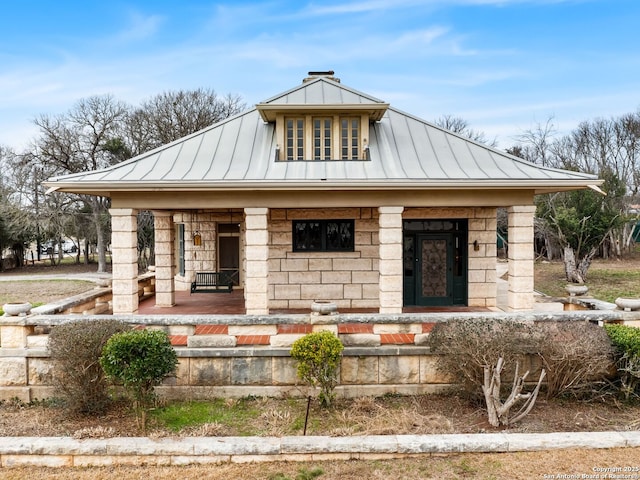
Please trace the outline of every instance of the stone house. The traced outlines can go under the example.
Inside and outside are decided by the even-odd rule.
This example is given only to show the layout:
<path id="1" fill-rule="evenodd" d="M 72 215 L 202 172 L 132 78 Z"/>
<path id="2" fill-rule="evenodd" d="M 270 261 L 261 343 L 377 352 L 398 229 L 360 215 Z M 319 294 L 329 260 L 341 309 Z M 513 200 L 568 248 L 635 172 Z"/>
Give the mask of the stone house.
<path id="1" fill-rule="evenodd" d="M 129 314 L 138 312 L 136 214 L 145 209 L 154 213 L 156 264 L 155 306 L 173 307 L 177 290 L 188 290 L 196 271 L 228 272 L 243 291 L 247 315 L 264 315 L 275 309 L 309 308 L 313 300 L 332 300 L 342 309 L 374 309 L 383 314 L 396 314 L 411 306 L 461 306 L 489 308 L 496 307 L 496 211 L 503 206 L 508 212 L 508 309 L 516 311 L 533 308 L 533 242 L 534 198 L 535 194 L 593 187 L 601 183 L 594 175 L 541 167 L 468 139 L 396 109 L 381 100 L 343 85 L 331 72 L 310 72 L 300 85 L 257 104 L 254 108 L 166 145 L 106 169 L 51 178 L 45 184 L 54 190 L 105 196 L 111 198 L 113 282 L 113 313 Z"/>

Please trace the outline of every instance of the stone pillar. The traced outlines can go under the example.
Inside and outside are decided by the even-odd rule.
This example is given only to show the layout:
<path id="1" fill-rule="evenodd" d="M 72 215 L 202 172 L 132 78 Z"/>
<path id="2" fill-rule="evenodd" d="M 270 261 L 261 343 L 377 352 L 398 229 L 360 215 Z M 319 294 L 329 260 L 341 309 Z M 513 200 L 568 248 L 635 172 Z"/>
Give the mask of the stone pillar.
<path id="1" fill-rule="evenodd" d="M 244 290 L 246 314 L 260 315 L 269 313 L 268 298 L 268 276 L 269 270 L 268 265 L 269 253 L 268 238 L 268 208 L 245 208 L 245 275 Z"/>
<path id="2" fill-rule="evenodd" d="M 112 290 L 113 294 L 112 307 L 114 314 L 132 314 L 138 312 L 138 275 L 137 252 L 137 209 L 110 209 L 112 221 Z"/>
<path id="3" fill-rule="evenodd" d="M 175 305 L 175 286 L 174 282 L 175 258 L 174 252 L 175 236 L 174 226 L 172 220 L 173 216 L 172 212 L 166 211 L 153 211 L 154 218 L 155 244 L 155 305 L 158 307 L 170 307 Z"/>
<path id="4" fill-rule="evenodd" d="M 402 274 L 403 260 L 403 241 L 402 214 L 405 207 L 389 207 L 381 206 L 379 210 L 379 298 L 380 306 L 378 312 L 392 314 L 402 313 L 403 301 L 403 278 Z"/>
<path id="5" fill-rule="evenodd" d="M 534 224 L 535 206 L 513 206 L 508 208 L 508 285 L 507 304 L 508 310 L 532 310 L 534 305 Z"/>

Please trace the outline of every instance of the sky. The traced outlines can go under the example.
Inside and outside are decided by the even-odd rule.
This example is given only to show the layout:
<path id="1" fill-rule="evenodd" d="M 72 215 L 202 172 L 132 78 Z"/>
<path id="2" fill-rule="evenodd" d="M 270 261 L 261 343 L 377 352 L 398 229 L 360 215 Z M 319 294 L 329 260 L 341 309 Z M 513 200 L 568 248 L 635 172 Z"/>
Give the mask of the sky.
<path id="1" fill-rule="evenodd" d="M 109 94 L 134 106 L 162 92 L 203 88 L 213 89 L 218 95 L 238 94 L 249 107 L 300 84 L 309 71 L 333 70 L 344 85 L 383 100 L 398 109 L 432 122 L 445 115 L 460 117 L 505 149 L 517 142 L 518 137 L 551 119 L 559 135 L 567 134 L 581 122 L 636 112 L 640 107 L 640 0 L 274 0 L 270 1 L 132 0 L 87 1 L 63 0 L 4 1 L 0 23 L 0 144 L 18 151 L 28 148 L 39 133 L 32 121 L 40 115 L 53 116 L 69 112 L 80 99 Z"/>

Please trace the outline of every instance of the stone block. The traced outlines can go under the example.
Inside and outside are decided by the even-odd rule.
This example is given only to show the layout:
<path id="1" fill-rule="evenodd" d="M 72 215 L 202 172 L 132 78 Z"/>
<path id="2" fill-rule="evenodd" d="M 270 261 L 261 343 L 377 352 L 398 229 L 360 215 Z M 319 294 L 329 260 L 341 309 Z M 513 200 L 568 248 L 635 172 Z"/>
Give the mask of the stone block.
<path id="1" fill-rule="evenodd" d="M 32 455 L 2 455 L 2 467 L 19 467 L 26 466 L 31 467 L 48 468 L 69 467 L 73 467 L 73 455 Z"/>
<path id="2" fill-rule="evenodd" d="M 301 294 L 300 291 L 300 285 L 274 285 L 274 299 L 293 299 L 295 300 L 300 299 Z"/>
<path id="3" fill-rule="evenodd" d="M 273 347 L 285 347 L 290 348 L 295 341 L 304 336 L 304 334 L 279 334 L 270 337 L 270 345 Z"/>
<path id="4" fill-rule="evenodd" d="M 379 288 L 381 292 L 403 292 L 403 277 L 400 275 L 381 275 L 379 282 Z"/>
<path id="5" fill-rule="evenodd" d="M 200 385 L 204 386 L 223 385 L 229 385 L 231 380 L 231 358 L 190 358 L 189 385 L 194 386 Z"/>
<path id="6" fill-rule="evenodd" d="M 257 230 L 246 230 L 244 238 L 246 247 L 259 246 L 263 246 L 268 245 L 269 241 L 269 232 L 265 229 L 261 229 Z"/>
<path id="7" fill-rule="evenodd" d="M 311 271 L 327 271 L 332 270 L 333 266 L 333 260 L 330 258 L 308 258 L 308 269 Z"/>
<path id="8" fill-rule="evenodd" d="M 309 271 L 309 259 L 303 258 L 295 258 L 293 259 L 282 259 L 280 267 L 281 271 L 285 271 L 289 272 L 294 271 Z"/>
<path id="9" fill-rule="evenodd" d="M 27 348 L 45 349 L 48 347 L 48 343 L 49 335 L 44 334 L 42 335 L 29 335 L 27 338 Z"/>
<path id="10" fill-rule="evenodd" d="M 380 336 L 376 334 L 341 334 L 340 339 L 345 347 L 358 346 L 368 346 L 373 347 L 380 346 Z"/>
<path id="11" fill-rule="evenodd" d="M 341 363 L 340 372 L 341 384 L 379 384 L 378 373 L 378 357 L 373 356 L 367 357 L 343 357 Z"/>
<path id="12" fill-rule="evenodd" d="M 420 378 L 420 360 L 418 356 L 383 356 L 379 358 L 379 378 L 381 384 L 414 384 L 419 382 Z"/>
<path id="13" fill-rule="evenodd" d="M 53 378 L 53 363 L 48 359 L 32 358 L 28 360 L 28 385 L 51 385 Z"/>
<path id="14" fill-rule="evenodd" d="M 422 324 L 373 324 L 373 333 L 378 334 L 422 334 Z"/>
<path id="15" fill-rule="evenodd" d="M 303 285 L 301 287 L 301 299 L 316 300 L 333 300 L 343 298 L 343 285 Z"/>
<path id="16" fill-rule="evenodd" d="M 323 272 L 314 272 L 317 273 L 321 273 L 320 283 L 325 284 L 348 284 L 352 283 L 352 277 L 351 272 L 347 271 L 325 271 Z"/>
<path id="17" fill-rule="evenodd" d="M 438 355 L 424 355 L 419 357 L 420 381 L 421 384 L 444 384 L 453 383 L 453 379 L 448 377 L 447 375 L 438 370 Z"/>
<path id="18" fill-rule="evenodd" d="M 269 248 L 266 244 L 260 245 L 250 245 L 245 248 L 245 259 L 248 261 L 267 261 L 269 257 Z"/>
<path id="19" fill-rule="evenodd" d="M 14 387 L 9 386 L 5 387 L 0 387 L 0 400 L 9 401 L 7 400 L 17 399 L 22 402 L 27 403 L 32 402 L 31 391 L 32 387 L 25 387 L 27 386 L 20 387 L 18 386 Z M 48 396 L 54 396 L 53 392 L 49 392 Z M 43 399 L 44 397 L 38 397 Z"/>
<path id="20" fill-rule="evenodd" d="M 317 271 L 309 272 L 311 271 L 301 271 L 297 272 L 289 272 L 289 284 L 300 284 L 302 285 L 307 284 L 320 284 L 323 272 Z"/>
<path id="21" fill-rule="evenodd" d="M 403 235 L 402 228 L 382 228 L 379 232 L 378 237 L 378 241 L 381 245 L 386 244 L 397 244 L 402 245 Z"/>
<path id="22" fill-rule="evenodd" d="M 380 275 L 378 271 L 356 271 L 352 273 L 352 284 L 378 284 L 379 279 Z"/>
<path id="23" fill-rule="evenodd" d="M 190 348 L 232 348 L 237 346 L 237 337 L 230 335 L 214 334 L 212 335 L 201 335 L 189 336 L 187 340 L 187 346 Z"/>
<path id="24" fill-rule="evenodd" d="M 29 326 L 13 325 L 4 325 L 0 327 L 0 344 L 2 348 L 25 348 L 27 345 L 27 339 L 29 335 L 33 331 L 33 327 Z"/>
<path id="25" fill-rule="evenodd" d="M 416 334 L 414 338 L 414 344 L 417 346 L 428 346 L 429 344 L 429 334 L 427 333 L 419 333 L 421 334 Z"/>
<path id="26" fill-rule="evenodd" d="M 379 257 L 381 261 L 386 260 L 391 260 L 396 261 L 402 258 L 402 243 L 384 244 L 381 243 L 379 246 Z"/>
<path id="27" fill-rule="evenodd" d="M 297 361 L 289 357 L 273 357 L 272 374 L 272 383 L 275 385 L 296 385 L 299 381 L 297 374 Z"/>
<path id="28" fill-rule="evenodd" d="M 269 385 L 272 380 L 272 357 L 256 357 L 248 358 L 236 357 L 231 359 L 231 385 Z"/>
<path id="29" fill-rule="evenodd" d="M 403 271 L 402 258 L 398 257 L 395 259 L 381 259 L 379 262 L 379 272 L 381 276 L 392 275 L 402 275 Z"/>
<path id="30" fill-rule="evenodd" d="M 233 336 L 252 335 L 277 335 L 277 325 L 229 325 L 228 330 L 228 334 Z"/>
<path id="31" fill-rule="evenodd" d="M 0 357 L 0 386 L 27 386 L 27 358 L 9 357 Z"/>
<path id="32" fill-rule="evenodd" d="M 346 284 L 343 291 L 345 299 L 362 299 L 363 293 L 362 285 L 358 284 Z"/>

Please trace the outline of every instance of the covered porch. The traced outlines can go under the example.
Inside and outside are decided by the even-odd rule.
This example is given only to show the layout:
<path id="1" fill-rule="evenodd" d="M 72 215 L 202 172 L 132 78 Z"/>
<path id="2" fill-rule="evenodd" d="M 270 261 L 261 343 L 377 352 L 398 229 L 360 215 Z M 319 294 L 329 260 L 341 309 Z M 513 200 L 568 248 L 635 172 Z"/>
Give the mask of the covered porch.
<path id="1" fill-rule="evenodd" d="M 139 302 L 138 315 L 245 315 L 246 311 L 244 299 L 244 293 L 242 289 L 234 289 L 232 293 L 208 294 L 190 294 L 190 292 L 181 291 L 175 293 L 175 305 L 168 307 L 162 307 L 156 306 L 156 302 L 153 296 L 145 298 Z M 413 307 L 403 307 L 402 313 L 468 312 L 486 312 L 497 310 L 485 307 L 441 307 L 431 306 Z M 269 310 L 269 314 L 308 314 L 311 309 L 292 309 L 278 308 Z M 345 314 L 360 313 L 379 313 L 377 308 L 342 308 L 338 311 Z"/>

